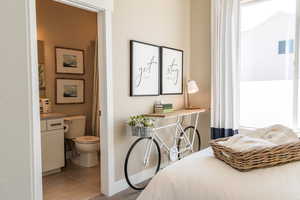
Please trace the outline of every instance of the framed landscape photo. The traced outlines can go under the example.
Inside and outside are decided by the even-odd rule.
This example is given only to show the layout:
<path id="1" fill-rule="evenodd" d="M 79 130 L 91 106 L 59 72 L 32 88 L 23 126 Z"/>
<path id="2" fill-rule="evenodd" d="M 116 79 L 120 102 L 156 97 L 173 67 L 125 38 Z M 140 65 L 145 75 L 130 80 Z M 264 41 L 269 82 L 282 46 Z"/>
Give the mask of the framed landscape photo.
<path id="1" fill-rule="evenodd" d="M 85 87 L 84 80 L 82 79 L 56 79 L 56 104 L 83 104 L 84 102 L 84 93 Z"/>
<path id="2" fill-rule="evenodd" d="M 161 94 L 164 95 L 176 95 L 183 94 L 183 51 L 181 50 L 165 47 L 161 47 Z"/>
<path id="3" fill-rule="evenodd" d="M 130 96 L 158 96 L 160 92 L 159 83 L 160 75 L 160 47 L 155 45 L 132 40 L 130 43 L 130 55 L 131 53 L 130 60 Z"/>
<path id="4" fill-rule="evenodd" d="M 55 47 L 56 67 L 56 73 L 78 74 L 84 74 L 84 50 L 74 49 L 59 47 Z"/>

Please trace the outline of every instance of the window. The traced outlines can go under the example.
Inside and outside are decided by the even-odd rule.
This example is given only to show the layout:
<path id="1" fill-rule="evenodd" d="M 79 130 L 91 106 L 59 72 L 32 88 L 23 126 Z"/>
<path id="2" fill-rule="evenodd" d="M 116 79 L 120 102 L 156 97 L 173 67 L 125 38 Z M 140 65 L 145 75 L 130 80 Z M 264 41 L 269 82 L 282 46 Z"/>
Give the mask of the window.
<path id="1" fill-rule="evenodd" d="M 290 40 L 289 39 L 288 44 L 289 53 L 294 53 L 294 40 Z"/>
<path id="2" fill-rule="evenodd" d="M 285 54 L 286 52 L 286 41 L 279 41 L 278 44 L 278 54 Z"/>
<path id="3" fill-rule="evenodd" d="M 269 0 L 267 1 L 253 1 L 246 3 L 241 3 L 241 72 L 240 95 L 240 122 L 241 126 L 252 127 L 262 127 L 274 124 L 281 124 L 298 129 L 298 111 L 298 81 L 294 73 L 297 66 L 295 66 L 295 44 L 297 40 L 296 35 L 296 0 Z"/>
<path id="4" fill-rule="evenodd" d="M 287 52 L 291 54 L 292 53 L 294 53 L 294 40 L 287 40 L 289 41 L 284 40 L 283 41 L 279 41 L 278 44 L 278 54 L 286 54 Z"/>

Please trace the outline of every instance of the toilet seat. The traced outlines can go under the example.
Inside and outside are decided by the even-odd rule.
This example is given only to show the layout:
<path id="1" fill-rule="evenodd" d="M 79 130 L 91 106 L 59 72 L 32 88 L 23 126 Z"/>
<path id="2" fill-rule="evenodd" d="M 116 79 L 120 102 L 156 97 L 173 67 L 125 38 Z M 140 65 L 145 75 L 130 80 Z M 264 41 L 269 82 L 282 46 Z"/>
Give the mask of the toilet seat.
<path id="1" fill-rule="evenodd" d="M 100 138 L 96 136 L 83 136 L 81 137 L 80 137 L 73 139 L 73 141 L 78 143 L 85 144 L 89 144 L 96 143 L 100 141 Z"/>

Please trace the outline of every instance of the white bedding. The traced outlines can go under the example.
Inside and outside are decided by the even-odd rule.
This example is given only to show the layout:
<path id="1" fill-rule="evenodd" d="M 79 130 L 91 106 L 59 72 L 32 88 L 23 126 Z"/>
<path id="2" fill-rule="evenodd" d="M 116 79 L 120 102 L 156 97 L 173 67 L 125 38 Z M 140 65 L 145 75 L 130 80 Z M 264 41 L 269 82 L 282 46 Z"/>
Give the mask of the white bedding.
<path id="1" fill-rule="evenodd" d="M 247 172 L 240 172 L 232 168 L 214 157 L 211 148 L 208 148 L 192 155 L 167 167 L 156 175 L 151 181 L 145 190 L 140 195 L 137 200 L 300 200 L 300 162 L 295 162 L 280 166 L 262 169 L 258 169 Z"/>

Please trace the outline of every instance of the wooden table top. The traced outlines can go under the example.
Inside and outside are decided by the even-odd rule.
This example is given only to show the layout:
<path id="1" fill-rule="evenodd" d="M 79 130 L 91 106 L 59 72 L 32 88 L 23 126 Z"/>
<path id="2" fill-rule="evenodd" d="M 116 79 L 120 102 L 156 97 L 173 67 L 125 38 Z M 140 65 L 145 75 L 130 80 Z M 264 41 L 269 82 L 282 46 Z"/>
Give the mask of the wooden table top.
<path id="1" fill-rule="evenodd" d="M 156 113 L 148 114 L 144 114 L 145 117 L 160 118 L 172 118 L 181 116 L 185 116 L 193 114 L 202 113 L 207 111 L 204 109 L 200 109 L 200 108 L 198 109 L 184 109 L 176 110 L 172 112 L 166 113 Z"/>

